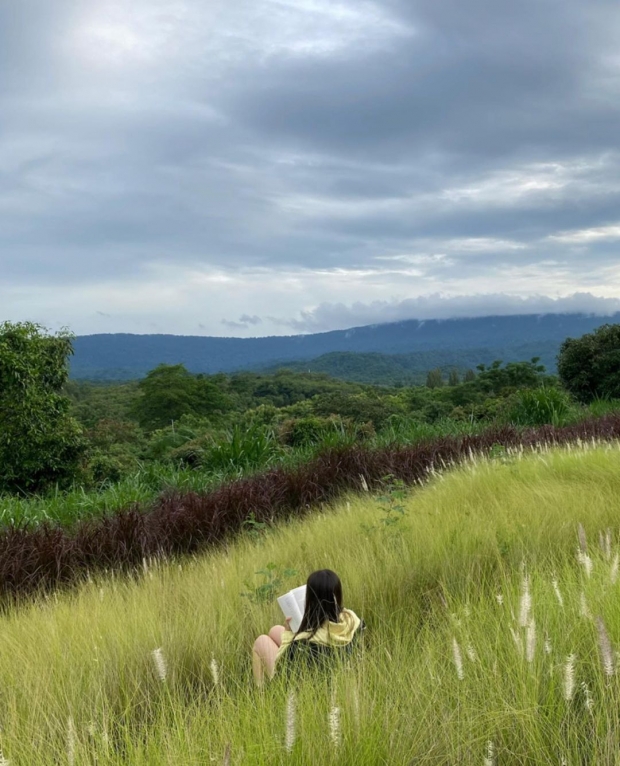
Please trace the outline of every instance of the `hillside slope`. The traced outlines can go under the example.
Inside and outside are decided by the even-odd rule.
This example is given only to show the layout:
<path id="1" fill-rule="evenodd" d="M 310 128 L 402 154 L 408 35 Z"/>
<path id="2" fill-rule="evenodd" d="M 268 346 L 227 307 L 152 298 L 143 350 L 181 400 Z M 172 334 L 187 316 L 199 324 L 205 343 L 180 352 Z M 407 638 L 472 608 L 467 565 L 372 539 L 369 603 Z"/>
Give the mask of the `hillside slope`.
<path id="1" fill-rule="evenodd" d="M 459 469 L 404 498 L 350 497 L 332 510 L 262 533 L 255 531 L 213 554 L 164 566 L 146 562 L 143 578 L 105 579 L 87 584 L 79 591 L 1 615 L 0 686 L 3 704 L 1 754 L 15 764 L 73 763 L 144 766 L 215 763 L 351 765 L 368 764 L 504 764 L 615 763 L 620 725 L 620 687 L 615 650 L 620 644 L 619 520 L 620 475 L 617 445 L 481 461 Z M 330 672 L 286 683 L 281 674 L 260 694 L 251 684 L 249 653 L 254 637 L 282 617 L 272 598 L 327 565 L 343 579 L 345 604 L 366 618 L 367 634 L 354 659 Z M 578 524 L 583 524 L 581 555 L 576 556 Z"/>

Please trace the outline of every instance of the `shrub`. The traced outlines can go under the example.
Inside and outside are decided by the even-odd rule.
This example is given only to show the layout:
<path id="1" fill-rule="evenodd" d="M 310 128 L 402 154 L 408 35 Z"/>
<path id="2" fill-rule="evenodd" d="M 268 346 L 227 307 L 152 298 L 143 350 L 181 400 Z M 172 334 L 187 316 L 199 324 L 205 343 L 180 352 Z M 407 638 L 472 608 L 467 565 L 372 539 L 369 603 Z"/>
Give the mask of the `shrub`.
<path id="1" fill-rule="evenodd" d="M 273 433 L 270 429 L 256 424 L 246 429 L 239 425 L 235 425 L 231 431 L 224 438 L 205 448 L 202 453 L 201 464 L 212 469 L 223 471 L 251 468 L 265 467 L 279 452 L 279 446 Z"/>
<path id="2" fill-rule="evenodd" d="M 518 393 L 515 397 L 514 402 L 509 412 L 508 420 L 516 425 L 525 426 L 540 426 L 548 424 L 556 426 L 565 425 L 575 413 L 575 409 L 568 395 L 559 389 L 552 387 L 542 387 L 535 389 L 527 389 Z"/>

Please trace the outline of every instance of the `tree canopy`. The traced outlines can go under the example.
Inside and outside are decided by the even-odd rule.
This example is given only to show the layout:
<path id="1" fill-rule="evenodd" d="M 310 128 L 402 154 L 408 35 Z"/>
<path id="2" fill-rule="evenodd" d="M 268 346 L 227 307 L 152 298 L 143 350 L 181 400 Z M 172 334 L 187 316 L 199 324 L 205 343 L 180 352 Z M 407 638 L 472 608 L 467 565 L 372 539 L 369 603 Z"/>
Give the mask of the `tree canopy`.
<path id="1" fill-rule="evenodd" d="M 70 401 L 61 391 L 68 377 L 68 358 L 72 351 L 72 336 L 64 331 L 52 336 L 41 326 L 31 323 L 6 323 L 0 324 L 0 490 L 13 492 L 40 491 L 55 483 L 64 484 L 76 475 L 84 448 L 80 426 L 69 414 Z"/>
<path id="2" fill-rule="evenodd" d="M 151 430 L 164 427 L 187 414 L 202 416 L 211 416 L 230 407 L 230 400 L 216 383 L 203 375 L 192 375 L 182 364 L 174 365 L 161 364 L 150 372 L 140 382 L 138 387 L 141 395 L 134 404 L 133 413 L 142 427 Z"/>
<path id="3" fill-rule="evenodd" d="M 620 398 L 620 324 L 607 324 L 577 339 L 569 338 L 562 344 L 558 357 L 558 372 L 561 382 L 570 393 L 582 403 L 588 403 L 598 398 L 609 399 Z"/>

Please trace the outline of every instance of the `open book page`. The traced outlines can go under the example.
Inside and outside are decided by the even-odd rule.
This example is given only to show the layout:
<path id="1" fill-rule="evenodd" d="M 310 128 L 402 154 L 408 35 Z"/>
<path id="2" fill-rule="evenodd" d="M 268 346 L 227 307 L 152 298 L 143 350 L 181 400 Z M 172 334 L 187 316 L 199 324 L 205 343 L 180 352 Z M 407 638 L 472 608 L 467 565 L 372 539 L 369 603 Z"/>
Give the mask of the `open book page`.
<path id="1" fill-rule="evenodd" d="M 290 627 L 294 633 L 298 630 L 302 620 L 305 607 L 305 601 L 306 585 L 302 585 L 277 598 L 278 603 L 285 617 L 291 617 Z"/>

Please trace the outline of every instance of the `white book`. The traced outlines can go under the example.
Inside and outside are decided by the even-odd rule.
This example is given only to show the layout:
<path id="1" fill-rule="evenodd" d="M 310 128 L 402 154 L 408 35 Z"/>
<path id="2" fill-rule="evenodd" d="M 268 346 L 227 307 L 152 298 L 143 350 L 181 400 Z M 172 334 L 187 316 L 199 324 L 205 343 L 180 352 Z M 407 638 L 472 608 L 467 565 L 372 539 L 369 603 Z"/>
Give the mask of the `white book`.
<path id="1" fill-rule="evenodd" d="M 291 617 L 290 625 L 292 632 L 297 632 L 301 623 L 305 609 L 306 591 L 306 586 L 305 584 L 296 588 L 277 598 L 277 601 L 285 617 Z"/>

